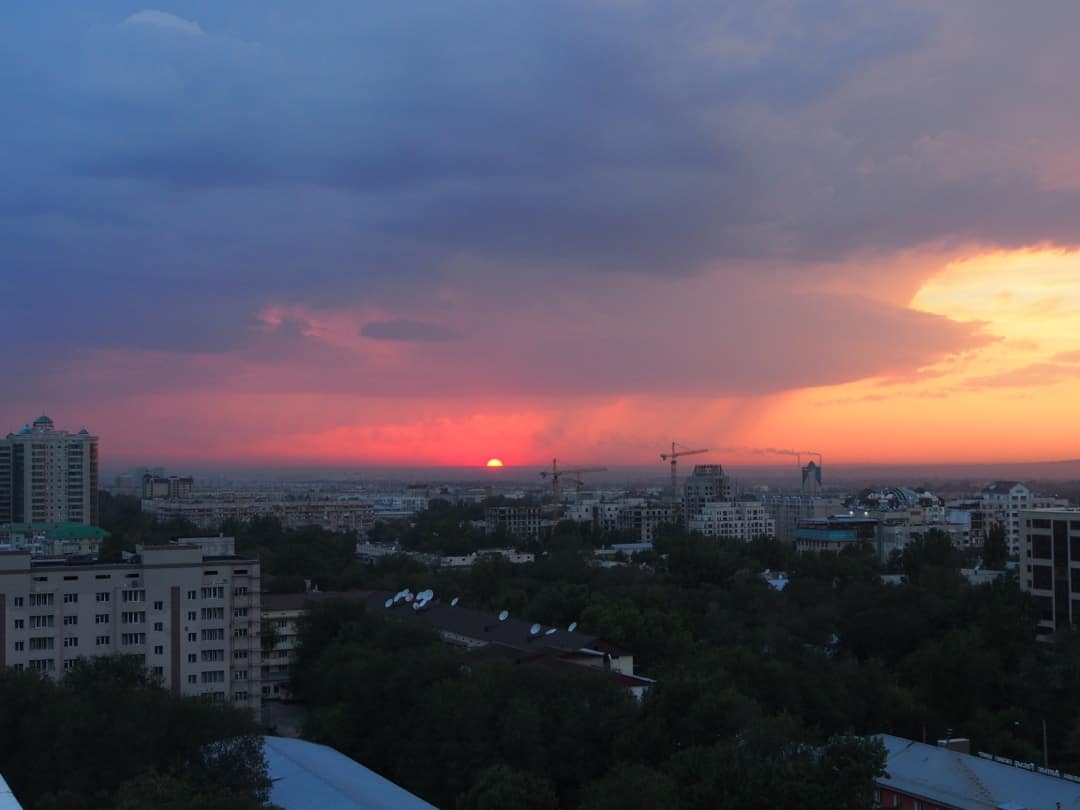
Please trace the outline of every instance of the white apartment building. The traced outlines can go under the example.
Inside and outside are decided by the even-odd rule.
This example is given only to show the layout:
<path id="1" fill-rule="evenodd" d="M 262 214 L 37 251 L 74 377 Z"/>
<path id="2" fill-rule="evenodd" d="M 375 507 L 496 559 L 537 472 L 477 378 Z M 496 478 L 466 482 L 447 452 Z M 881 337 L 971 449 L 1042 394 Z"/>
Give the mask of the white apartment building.
<path id="1" fill-rule="evenodd" d="M 775 522 L 768 514 L 763 504 L 756 501 L 721 501 L 707 503 L 701 506 L 699 511 L 689 517 L 688 528 L 710 537 L 717 537 L 750 541 L 762 536 L 775 537 Z"/>
<path id="2" fill-rule="evenodd" d="M 96 524 L 98 519 L 98 439 L 84 428 L 77 433 L 55 429 L 52 419 L 43 416 L 0 441 L 0 523 L 67 523 Z"/>
<path id="3" fill-rule="evenodd" d="M 1049 509 L 1026 510 L 1020 513 L 1022 536 L 1020 564 L 1020 589 L 1032 594 L 1040 610 L 1039 628 L 1046 634 L 1052 634 L 1057 628 L 1080 622 L 1080 508 L 1057 508 Z"/>
<path id="4" fill-rule="evenodd" d="M 1004 527 L 1010 555 L 1015 556 L 1020 554 L 1022 537 L 1021 512 L 1028 510 L 1064 507 L 1068 505 L 1067 500 L 1036 495 L 1032 490 L 1022 483 L 1014 481 L 995 481 L 982 490 L 980 501 L 983 514 L 984 529 L 988 532 L 994 526 Z"/>
<path id="5" fill-rule="evenodd" d="M 234 556 L 232 538 L 186 538 L 166 545 L 141 547 L 131 560 L 120 563 L 37 562 L 27 551 L 0 552 L 0 666 L 31 669 L 55 676 L 70 668 L 78 657 L 112 654 L 137 655 L 168 689 L 183 695 L 205 695 L 259 712 L 261 696 L 260 595 L 260 562 Z"/>

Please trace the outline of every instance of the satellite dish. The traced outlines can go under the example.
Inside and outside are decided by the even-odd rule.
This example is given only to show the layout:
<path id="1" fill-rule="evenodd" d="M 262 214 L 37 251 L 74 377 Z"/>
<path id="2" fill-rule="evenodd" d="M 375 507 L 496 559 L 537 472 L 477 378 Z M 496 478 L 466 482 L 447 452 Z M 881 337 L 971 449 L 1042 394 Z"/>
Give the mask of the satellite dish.
<path id="1" fill-rule="evenodd" d="M 557 632 L 557 628 L 552 628 L 548 629 L 545 633 L 546 636 L 550 636 L 555 634 Z"/>
<path id="2" fill-rule="evenodd" d="M 414 598 L 413 594 L 410 592 L 405 595 L 404 598 L 407 603 L 412 602 L 413 602 Z"/>
<path id="3" fill-rule="evenodd" d="M 424 602 L 418 600 L 413 602 L 412 607 L 414 611 L 418 611 L 424 606 Z"/>
<path id="4" fill-rule="evenodd" d="M 506 621 L 509 617 L 509 611 L 503 609 L 498 615 L 498 621 L 502 622 Z"/>
<path id="5" fill-rule="evenodd" d="M 451 599 L 450 604 L 451 607 L 457 606 L 459 599 L 458 597 L 455 597 Z"/>
<path id="6" fill-rule="evenodd" d="M 434 595 L 434 591 L 430 589 L 427 589 L 420 594 L 420 597 L 427 601 L 433 599 Z"/>
<path id="7" fill-rule="evenodd" d="M 530 628 L 530 635 L 535 636 L 539 634 L 541 630 L 541 625 L 537 623 L 538 624 L 533 624 Z"/>
<path id="8" fill-rule="evenodd" d="M 393 607 L 391 606 L 393 606 L 395 602 L 393 598 L 389 598 L 384 602 L 384 607 L 388 609 Z"/>
<path id="9" fill-rule="evenodd" d="M 577 626 L 577 622 L 573 622 L 567 627 L 568 632 L 573 632 L 576 630 Z"/>

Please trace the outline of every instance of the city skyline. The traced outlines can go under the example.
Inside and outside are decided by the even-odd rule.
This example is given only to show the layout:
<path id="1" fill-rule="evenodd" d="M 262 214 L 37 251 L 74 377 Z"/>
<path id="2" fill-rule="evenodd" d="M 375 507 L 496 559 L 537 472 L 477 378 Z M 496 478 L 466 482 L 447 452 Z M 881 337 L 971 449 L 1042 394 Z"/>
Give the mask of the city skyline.
<path id="1" fill-rule="evenodd" d="M 8 270 L 0 317 L 4 362 L 16 382 L 0 404 L 0 436 L 44 414 L 73 432 L 85 426 L 101 438 L 103 465 L 219 466 L 482 465 L 495 456 L 512 468 L 560 460 L 646 466 L 675 439 L 726 465 L 784 464 L 788 451 L 820 451 L 831 464 L 1016 463 L 1080 458 L 1080 328 L 1080 183 L 1077 57 L 1071 43 L 1080 8 L 1058 0 L 1035 8 L 970 2 L 737 4 L 613 2 L 367 8 L 337 0 L 305 4 L 176 0 L 156 9 L 118 0 L 70 3 L 12 8 L 0 63 L 15 78 L 0 94 L 17 127 L 1 133 L 0 241 Z"/>

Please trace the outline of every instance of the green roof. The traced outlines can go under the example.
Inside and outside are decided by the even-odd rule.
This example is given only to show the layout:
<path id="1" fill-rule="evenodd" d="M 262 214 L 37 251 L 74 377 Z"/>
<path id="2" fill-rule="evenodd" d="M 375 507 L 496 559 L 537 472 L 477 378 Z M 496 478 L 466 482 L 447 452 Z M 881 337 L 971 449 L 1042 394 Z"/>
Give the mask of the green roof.
<path id="1" fill-rule="evenodd" d="M 61 540 L 74 540 L 93 539 L 102 540 L 111 536 L 109 532 L 99 527 L 87 524 L 69 523 L 8 523 L 0 525 L 0 535 L 26 535 L 31 536 L 41 534 L 50 539 Z"/>

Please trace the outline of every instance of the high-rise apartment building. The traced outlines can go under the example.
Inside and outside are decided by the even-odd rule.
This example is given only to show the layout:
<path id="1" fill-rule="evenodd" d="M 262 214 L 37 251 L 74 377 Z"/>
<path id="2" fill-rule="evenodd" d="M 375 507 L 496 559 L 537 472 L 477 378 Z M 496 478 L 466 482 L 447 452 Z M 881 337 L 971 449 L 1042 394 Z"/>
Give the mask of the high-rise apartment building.
<path id="1" fill-rule="evenodd" d="M 1010 555 L 1015 556 L 1020 554 L 1022 537 L 1021 512 L 1028 510 L 1054 508 L 1067 506 L 1067 500 L 1038 495 L 1020 481 L 995 481 L 982 490 L 980 500 L 985 532 L 996 526 L 1004 529 Z"/>
<path id="2" fill-rule="evenodd" d="M 71 523 L 96 524 L 98 519 L 98 439 L 84 428 L 77 433 L 57 430 L 49 417 L 43 416 L 0 441 L 0 523 Z"/>
<path id="3" fill-rule="evenodd" d="M 1039 628 L 1046 634 L 1050 634 L 1059 628 L 1080 622 L 1080 508 L 1056 508 L 1022 511 L 1019 518 L 1022 531 L 1020 566 L 1020 588 L 1033 595 L 1040 612 Z"/>
<path id="4" fill-rule="evenodd" d="M 112 563 L 32 560 L 29 552 L 0 552 L 0 666 L 31 669 L 55 676 L 72 666 L 77 658 L 119 653 L 137 656 L 175 694 L 202 695 L 258 711 L 261 700 L 261 649 L 260 562 L 235 556 L 232 537 L 186 538 L 166 545 L 142 547 L 130 561 Z"/>
<path id="5" fill-rule="evenodd" d="M 683 497 L 682 512 L 684 519 L 688 521 L 691 517 L 699 514 L 706 503 L 715 502 L 729 502 L 735 500 L 734 483 L 724 472 L 721 464 L 703 464 L 695 465 L 692 474 L 686 478 L 683 487 Z"/>
<path id="6" fill-rule="evenodd" d="M 689 515 L 688 528 L 692 531 L 700 532 L 706 536 L 749 541 L 762 537 L 775 537 L 775 522 L 768 514 L 763 504 L 757 501 L 728 501 L 715 501 L 704 504 L 697 513 Z"/>

